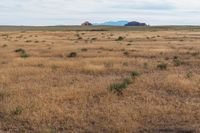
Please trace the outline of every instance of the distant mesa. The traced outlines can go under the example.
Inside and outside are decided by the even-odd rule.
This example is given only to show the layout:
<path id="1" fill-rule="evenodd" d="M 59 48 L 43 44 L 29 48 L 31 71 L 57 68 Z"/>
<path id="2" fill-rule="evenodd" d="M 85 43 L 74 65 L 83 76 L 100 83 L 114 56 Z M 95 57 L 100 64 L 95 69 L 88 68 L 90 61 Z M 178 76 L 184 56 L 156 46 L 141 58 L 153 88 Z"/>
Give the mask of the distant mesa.
<path id="1" fill-rule="evenodd" d="M 92 26 L 92 23 L 88 22 L 90 21 L 86 21 L 80 25 L 85 26 Z"/>
<path id="2" fill-rule="evenodd" d="M 133 22 L 128 22 L 128 23 L 124 25 L 126 26 L 147 26 L 147 24 L 146 23 L 142 23 L 135 21 L 131 21 Z"/>
<path id="3" fill-rule="evenodd" d="M 84 26 L 93 26 L 91 25 L 100 26 L 149 26 L 145 23 L 141 23 L 136 21 L 132 21 L 130 22 L 125 20 L 122 20 L 118 21 L 109 21 L 102 23 L 95 23 L 93 24 L 88 21 L 86 21 L 80 25 Z"/>
<path id="4" fill-rule="evenodd" d="M 108 21 L 103 23 L 95 24 L 93 25 L 97 25 L 108 26 L 123 26 L 129 22 L 125 20 L 121 20 L 119 21 Z"/>

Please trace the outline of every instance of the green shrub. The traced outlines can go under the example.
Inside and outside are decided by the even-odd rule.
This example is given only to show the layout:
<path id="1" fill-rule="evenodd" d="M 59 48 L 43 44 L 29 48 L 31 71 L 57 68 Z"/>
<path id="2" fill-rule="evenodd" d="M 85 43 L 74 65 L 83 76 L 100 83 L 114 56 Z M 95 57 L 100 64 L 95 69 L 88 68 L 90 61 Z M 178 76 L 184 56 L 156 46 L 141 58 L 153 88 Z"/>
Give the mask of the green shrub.
<path id="1" fill-rule="evenodd" d="M 134 78 L 140 75 L 141 74 L 137 71 L 133 71 L 131 74 L 132 77 Z"/>
<path id="2" fill-rule="evenodd" d="M 174 59 L 173 61 L 175 66 L 179 66 L 183 64 L 183 62 L 179 59 Z"/>
<path id="3" fill-rule="evenodd" d="M 109 51 L 113 51 L 113 49 L 108 49 Z"/>
<path id="4" fill-rule="evenodd" d="M 198 52 L 194 52 L 190 54 L 193 56 L 198 56 L 200 54 L 199 50 Z"/>
<path id="5" fill-rule="evenodd" d="M 188 72 L 186 75 L 187 78 L 191 78 L 193 75 L 193 73 L 192 72 Z"/>
<path id="6" fill-rule="evenodd" d="M 10 36 L 7 34 L 1 34 L 1 36 L 6 37 Z"/>
<path id="7" fill-rule="evenodd" d="M 121 83 L 114 83 L 110 85 L 109 90 L 112 91 L 113 91 L 119 95 L 120 95 L 124 94 L 122 93 L 123 89 L 127 88 L 127 84 Z"/>
<path id="8" fill-rule="evenodd" d="M 12 112 L 13 115 L 20 115 L 22 113 L 23 109 L 21 106 L 17 106 Z"/>
<path id="9" fill-rule="evenodd" d="M 73 58 L 77 56 L 77 53 L 75 52 L 71 52 L 68 56 L 69 58 Z"/>
<path id="10" fill-rule="evenodd" d="M 124 37 L 120 36 L 116 39 L 116 41 L 120 41 L 124 40 Z"/>
<path id="11" fill-rule="evenodd" d="M 129 85 L 133 83 L 133 79 L 134 81 L 136 77 L 140 75 L 141 74 L 137 71 L 133 71 L 131 74 L 131 76 L 123 79 L 123 81 L 115 83 L 110 84 L 110 87 L 109 85 L 108 90 L 110 90 L 112 92 L 116 93 L 118 95 L 122 95 L 123 94 L 123 90 L 127 88 L 128 86 Z"/>
<path id="12" fill-rule="evenodd" d="M 148 67 L 148 63 L 146 61 L 143 65 L 144 69 L 147 69 Z"/>
<path id="13" fill-rule="evenodd" d="M 82 40 L 83 38 L 82 37 L 78 37 L 78 40 Z"/>
<path id="14" fill-rule="evenodd" d="M 129 56 L 129 52 L 126 51 L 122 53 L 126 56 Z"/>
<path id="15" fill-rule="evenodd" d="M 25 58 L 29 57 L 29 56 L 24 49 L 20 48 L 19 48 L 15 50 L 15 52 L 20 53 L 20 57 Z"/>
<path id="16" fill-rule="evenodd" d="M 1 46 L 4 48 L 8 46 L 5 44 Z"/>
<path id="17" fill-rule="evenodd" d="M 76 34 L 78 40 L 82 40 L 83 38 L 78 34 Z"/>
<path id="18" fill-rule="evenodd" d="M 122 82 L 116 83 L 112 83 L 109 87 L 108 89 L 113 92 L 116 93 L 118 94 L 116 95 L 122 95 L 123 94 L 123 90 L 127 88 L 129 84 L 133 83 L 132 82 L 132 79 L 128 78 L 125 78 Z"/>
<path id="19" fill-rule="evenodd" d="M 29 57 L 29 56 L 26 52 L 22 52 L 20 55 L 20 57 L 25 58 Z"/>
<path id="20" fill-rule="evenodd" d="M 129 65 L 128 62 L 123 62 L 122 66 L 123 65 L 124 66 L 128 66 Z"/>
<path id="21" fill-rule="evenodd" d="M 83 48 L 82 47 L 81 51 L 85 52 L 89 50 L 87 48 Z"/>
<path id="22" fill-rule="evenodd" d="M 32 42 L 32 40 L 26 40 L 27 43 Z"/>
<path id="23" fill-rule="evenodd" d="M 41 68 L 44 67 L 44 66 L 45 65 L 41 64 L 36 65 Z"/>
<path id="24" fill-rule="evenodd" d="M 0 92 L 0 101 L 1 101 L 6 97 L 6 93 L 4 92 Z"/>
<path id="25" fill-rule="evenodd" d="M 54 65 L 51 66 L 52 70 L 55 71 L 60 67 L 58 66 L 54 64 Z"/>
<path id="26" fill-rule="evenodd" d="M 19 52 L 25 52 L 25 50 L 21 48 L 19 48 L 14 51 L 16 52 L 18 53 Z"/>
<path id="27" fill-rule="evenodd" d="M 113 67 L 113 62 L 105 62 L 104 65 L 104 67 L 109 68 Z"/>
<path id="28" fill-rule="evenodd" d="M 123 83 L 127 83 L 125 84 L 129 85 L 133 82 L 132 79 L 133 78 L 125 78 L 123 81 Z"/>
<path id="29" fill-rule="evenodd" d="M 158 64 L 157 67 L 158 69 L 162 70 L 166 70 L 167 68 L 167 64 L 165 63 L 160 63 L 162 64 Z"/>
<path id="30" fill-rule="evenodd" d="M 179 58 L 177 57 L 179 56 L 174 56 L 173 58 L 174 60 Z"/>
<path id="31" fill-rule="evenodd" d="M 98 39 L 97 38 L 93 38 L 90 40 L 94 41 Z"/>

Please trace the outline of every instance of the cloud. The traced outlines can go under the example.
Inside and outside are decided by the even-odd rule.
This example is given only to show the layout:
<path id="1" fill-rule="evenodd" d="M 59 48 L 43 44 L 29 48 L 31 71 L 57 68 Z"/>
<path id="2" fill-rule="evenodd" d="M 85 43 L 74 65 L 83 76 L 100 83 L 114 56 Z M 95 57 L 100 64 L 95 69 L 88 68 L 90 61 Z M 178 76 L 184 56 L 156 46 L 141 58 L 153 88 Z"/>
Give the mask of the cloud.
<path id="1" fill-rule="evenodd" d="M 83 21 L 88 20 L 93 22 L 111 20 L 134 20 L 143 21 L 154 25 L 180 24 L 200 24 L 200 19 L 199 15 L 200 11 L 200 1 L 198 0 L 142 0 L 79 0 L 71 0 L 73 1 L 65 0 L 1 0 L 0 7 L 0 15 L 1 19 L 0 24 L 24 25 L 46 25 L 69 24 L 79 24 Z"/>

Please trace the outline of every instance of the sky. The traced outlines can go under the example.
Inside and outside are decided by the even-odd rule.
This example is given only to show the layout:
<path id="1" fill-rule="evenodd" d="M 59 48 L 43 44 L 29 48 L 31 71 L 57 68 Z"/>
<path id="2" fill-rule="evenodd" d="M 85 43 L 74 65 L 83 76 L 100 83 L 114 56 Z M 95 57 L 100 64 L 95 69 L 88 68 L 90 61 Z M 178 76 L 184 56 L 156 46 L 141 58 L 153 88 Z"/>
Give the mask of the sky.
<path id="1" fill-rule="evenodd" d="M 200 0 L 1 0 L 0 5 L 0 25 L 78 25 L 87 20 L 93 23 L 100 23 L 106 21 L 115 21 L 120 20 L 137 21 L 144 22 L 151 25 L 200 25 Z"/>

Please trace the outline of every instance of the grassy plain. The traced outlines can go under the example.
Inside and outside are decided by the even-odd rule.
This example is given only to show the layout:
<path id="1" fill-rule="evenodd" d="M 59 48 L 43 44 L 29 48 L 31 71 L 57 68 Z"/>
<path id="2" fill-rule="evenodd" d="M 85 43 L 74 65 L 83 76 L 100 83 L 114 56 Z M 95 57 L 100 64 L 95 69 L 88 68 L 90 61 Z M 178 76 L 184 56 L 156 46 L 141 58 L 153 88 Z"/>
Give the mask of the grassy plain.
<path id="1" fill-rule="evenodd" d="M 58 133 L 74 132 L 87 133 L 150 133 L 191 133 L 200 132 L 200 27 L 154 27 L 132 28 L 128 27 L 124 28 L 108 27 L 51 27 L 48 31 L 48 27 L 39 28 L 37 27 L 26 28 L 12 27 L 0 27 L 0 132 L 10 133 L 14 132 L 19 133 L 25 132 Z"/>

